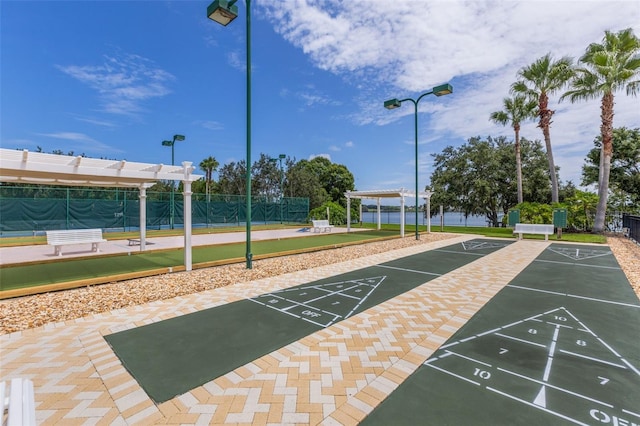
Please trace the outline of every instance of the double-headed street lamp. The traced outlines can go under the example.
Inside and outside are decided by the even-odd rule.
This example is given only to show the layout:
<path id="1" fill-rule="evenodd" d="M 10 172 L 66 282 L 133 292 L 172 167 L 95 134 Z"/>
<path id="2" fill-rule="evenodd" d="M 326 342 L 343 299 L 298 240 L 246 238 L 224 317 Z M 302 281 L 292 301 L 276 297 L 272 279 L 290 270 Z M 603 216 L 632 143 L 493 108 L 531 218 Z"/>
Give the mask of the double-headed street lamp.
<path id="1" fill-rule="evenodd" d="M 419 206 L 419 196 L 418 171 L 419 167 L 418 162 L 418 104 L 422 98 L 430 94 L 433 94 L 437 96 L 441 96 L 450 94 L 454 91 L 450 84 L 444 84 L 434 87 L 432 90 L 422 94 L 416 100 L 409 98 L 399 100 L 395 98 L 384 102 L 384 107 L 391 110 L 400 107 L 402 102 L 411 101 L 414 105 L 414 116 L 415 138 L 415 200 L 415 236 L 416 240 L 419 240 L 418 222 L 419 218 L 418 212 Z"/>
<path id="2" fill-rule="evenodd" d="M 163 141 L 162 144 L 164 146 L 171 146 L 172 157 L 171 164 L 174 165 L 174 146 L 176 141 L 184 141 L 186 136 L 182 135 L 176 134 L 171 141 L 167 140 Z M 175 210 L 174 205 L 174 182 L 171 182 L 170 209 L 170 228 L 174 230 L 174 214 Z"/>
<path id="3" fill-rule="evenodd" d="M 281 225 L 283 222 L 283 200 L 284 196 L 283 185 L 283 177 L 284 179 L 283 166 L 282 161 L 286 158 L 286 154 L 280 154 L 278 158 L 270 158 L 270 161 L 276 163 L 274 162 L 279 162 L 280 172 L 280 211 Z"/>
<path id="4" fill-rule="evenodd" d="M 246 109 L 246 218 L 246 269 L 252 269 L 251 236 L 251 162 L 251 31 L 250 18 L 251 0 L 245 0 L 246 4 L 246 90 L 247 96 Z M 237 0 L 216 0 L 207 7 L 207 17 L 224 26 L 228 25 L 232 21 L 238 16 L 238 8 L 235 4 Z"/>

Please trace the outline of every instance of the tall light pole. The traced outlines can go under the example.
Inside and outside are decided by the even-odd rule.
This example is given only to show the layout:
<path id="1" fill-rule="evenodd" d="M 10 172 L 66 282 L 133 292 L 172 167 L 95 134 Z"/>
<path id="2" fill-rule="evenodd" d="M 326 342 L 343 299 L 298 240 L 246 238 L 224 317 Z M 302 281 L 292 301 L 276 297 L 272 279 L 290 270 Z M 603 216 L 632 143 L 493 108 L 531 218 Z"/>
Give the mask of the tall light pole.
<path id="1" fill-rule="evenodd" d="M 283 166 L 282 161 L 286 158 L 286 154 L 280 154 L 278 158 L 270 158 L 270 161 L 276 163 L 274 162 L 279 162 L 280 174 L 280 211 L 281 225 L 283 222 L 283 200 L 284 196 L 283 185 L 283 177 L 284 179 Z"/>
<path id="2" fill-rule="evenodd" d="M 251 161 L 251 31 L 250 18 L 251 0 L 245 0 L 246 4 L 246 91 L 247 95 L 246 108 L 246 217 L 246 269 L 252 269 L 251 236 Z M 238 16 L 238 8 L 235 4 L 238 0 L 215 0 L 207 7 L 207 17 L 224 26 L 228 25 L 232 21 Z"/>
<path id="3" fill-rule="evenodd" d="M 400 107 L 402 102 L 411 101 L 414 105 L 414 122 L 415 144 L 415 228 L 415 236 L 416 240 L 419 240 L 419 229 L 418 231 L 419 216 L 418 212 L 419 206 L 419 185 L 418 181 L 419 177 L 418 172 L 419 167 L 418 164 L 418 104 L 422 98 L 433 93 L 436 96 L 441 96 L 450 94 L 454 91 L 450 84 L 445 84 L 434 87 L 432 90 L 422 94 L 416 100 L 409 98 L 399 100 L 395 98 L 384 102 L 384 107 L 391 110 Z"/>
<path id="4" fill-rule="evenodd" d="M 171 163 L 173 167 L 174 164 L 174 147 L 176 141 L 184 141 L 186 136 L 177 134 L 173 136 L 172 141 L 165 140 L 162 143 L 163 146 L 170 146 L 171 148 L 172 158 Z M 172 180 L 171 184 L 170 207 L 170 229 L 174 229 L 174 183 Z"/>

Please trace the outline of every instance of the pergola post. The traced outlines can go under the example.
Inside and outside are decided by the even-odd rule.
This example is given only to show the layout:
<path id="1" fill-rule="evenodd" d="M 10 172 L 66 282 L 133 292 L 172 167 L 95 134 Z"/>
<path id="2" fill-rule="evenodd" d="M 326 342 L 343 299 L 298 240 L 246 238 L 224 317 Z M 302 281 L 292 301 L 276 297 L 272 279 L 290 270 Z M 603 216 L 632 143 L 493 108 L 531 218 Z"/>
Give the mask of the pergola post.
<path id="1" fill-rule="evenodd" d="M 144 251 L 146 246 L 146 187 L 141 186 L 139 196 L 139 219 L 140 225 L 139 223 L 140 233 L 140 251 Z"/>
<path id="2" fill-rule="evenodd" d="M 404 195 L 400 196 L 401 211 L 400 224 L 400 228 L 401 238 L 404 238 L 405 234 L 405 199 Z"/>
<path id="3" fill-rule="evenodd" d="M 381 230 L 381 200 L 379 196 L 377 199 L 377 230 Z"/>
<path id="4" fill-rule="evenodd" d="M 346 213 L 347 219 L 347 232 L 350 232 L 351 228 L 351 224 L 350 205 L 351 196 L 347 193 L 347 205 L 346 209 L 347 209 Z"/>
<path id="5" fill-rule="evenodd" d="M 192 203 L 191 181 L 188 179 L 189 175 L 189 170 L 192 163 L 184 161 L 182 164 L 185 170 L 183 184 L 183 211 L 184 233 L 184 262 L 186 271 L 192 271 L 192 209 L 191 205 Z"/>

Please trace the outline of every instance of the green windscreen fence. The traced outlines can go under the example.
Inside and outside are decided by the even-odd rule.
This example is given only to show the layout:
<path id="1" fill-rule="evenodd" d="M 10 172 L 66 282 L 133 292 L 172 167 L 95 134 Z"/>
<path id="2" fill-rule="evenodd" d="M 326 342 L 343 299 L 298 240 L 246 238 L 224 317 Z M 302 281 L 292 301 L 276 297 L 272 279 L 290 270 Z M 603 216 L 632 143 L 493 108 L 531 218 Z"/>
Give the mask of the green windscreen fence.
<path id="1" fill-rule="evenodd" d="M 33 232 L 62 229 L 97 228 L 128 231 L 139 229 L 139 191 L 108 189 L 43 188 L 35 187 L 0 186 L 0 232 Z M 192 223 L 194 227 L 203 227 L 232 225 L 246 222 L 246 200 L 244 196 L 213 194 L 208 197 L 203 194 L 192 194 Z M 309 203 L 307 198 L 280 198 L 253 196 L 252 201 L 252 223 L 305 223 L 309 213 Z M 164 229 L 173 226 L 182 227 L 184 221 L 183 200 L 182 193 L 176 191 L 173 195 L 168 192 L 147 192 L 146 225 L 148 229 Z"/>

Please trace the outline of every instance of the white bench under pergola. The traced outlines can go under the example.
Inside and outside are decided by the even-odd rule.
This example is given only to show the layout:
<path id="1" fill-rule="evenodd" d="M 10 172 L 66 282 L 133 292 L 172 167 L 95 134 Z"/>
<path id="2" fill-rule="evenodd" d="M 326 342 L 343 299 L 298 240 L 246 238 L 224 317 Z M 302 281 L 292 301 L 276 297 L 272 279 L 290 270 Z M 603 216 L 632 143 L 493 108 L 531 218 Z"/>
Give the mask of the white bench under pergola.
<path id="1" fill-rule="evenodd" d="M 124 160 L 112 160 L 96 159 L 79 156 L 69 156 L 0 148 L 0 181 L 9 183 L 34 184 L 56 186 L 113 187 L 138 189 L 140 201 L 140 250 L 144 251 L 146 247 L 146 190 L 160 180 L 183 181 L 184 217 L 184 262 L 186 271 L 192 270 L 191 233 L 192 226 L 191 203 L 191 183 L 205 176 L 194 175 L 192 162 L 184 162 L 179 166 L 131 162 Z"/>
<path id="2" fill-rule="evenodd" d="M 400 231 L 401 237 L 405 237 L 405 198 L 415 198 L 415 191 L 410 191 L 402 188 L 398 190 L 375 190 L 353 191 L 347 191 L 345 195 L 347 199 L 347 229 L 349 233 L 351 229 L 351 222 L 350 207 L 351 199 L 375 199 L 377 202 L 377 230 L 381 229 L 381 216 L 380 203 L 382 198 L 400 198 L 401 216 Z M 430 211 L 430 203 L 431 191 L 425 191 L 418 194 L 419 198 L 425 199 L 427 204 L 427 210 Z M 427 231 L 430 232 L 431 226 L 431 222 L 430 215 L 428 215 L 427 224 Z M 360 209 L 360 215 L 362 218 L 362 212 Z"/>

